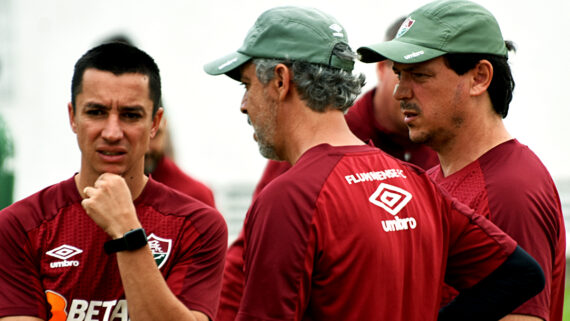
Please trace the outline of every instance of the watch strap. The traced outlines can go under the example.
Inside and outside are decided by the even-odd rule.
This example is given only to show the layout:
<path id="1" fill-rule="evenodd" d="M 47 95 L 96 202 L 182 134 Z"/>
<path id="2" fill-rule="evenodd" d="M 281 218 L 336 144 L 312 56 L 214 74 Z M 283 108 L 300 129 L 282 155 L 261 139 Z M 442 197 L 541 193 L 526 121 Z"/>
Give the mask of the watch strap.
<path id="1" fill-rule="evenodd" d="M 125 233 L 123 237 L 105 242 L 104 245 L 104 249 L 107 254 L 110 254 L 122 251 L 132 251 L 141 248 L 147 244 L 147 237 L 144 228 L 138 228 L 132 230 Z"/>

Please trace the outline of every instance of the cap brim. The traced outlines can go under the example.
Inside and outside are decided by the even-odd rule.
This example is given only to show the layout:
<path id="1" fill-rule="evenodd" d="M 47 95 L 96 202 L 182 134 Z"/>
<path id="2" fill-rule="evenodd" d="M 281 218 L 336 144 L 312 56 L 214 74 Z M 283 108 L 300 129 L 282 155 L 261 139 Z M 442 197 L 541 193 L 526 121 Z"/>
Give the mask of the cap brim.
<path id="1" fill-rule="evenodd" d="M 414 44 L 399 41 L 395 39 L 393 40 L 364 47 L 360 47 L 357 51 L 360 61 L 367 63 L 381 61 L 386 59 L 401 63 L 409 64 L 423 62 L 446 54 L 446 52 Z"/>
<path id="2" fill-rule="evenodd" d="M 240 79 L 239 67 L 253 58 L 245 55 L 238 52 L 234 52 L 230 54 L 204 65 L 204 71 L 211 75 L 218 75 L 225 74 L 235 80 L 239 81 Z"/>

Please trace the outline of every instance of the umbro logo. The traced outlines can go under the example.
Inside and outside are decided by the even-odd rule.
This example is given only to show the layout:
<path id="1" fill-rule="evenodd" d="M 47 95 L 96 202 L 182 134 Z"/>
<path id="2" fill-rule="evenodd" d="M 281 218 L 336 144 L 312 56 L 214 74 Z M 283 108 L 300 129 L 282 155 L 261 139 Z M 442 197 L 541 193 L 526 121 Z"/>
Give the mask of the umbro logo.
<path id="1" fill-rule="evenodd" d="M 66 260 L 74 256 L 83 252 L 82 250 L 70 245 L 62 245 L 50 251 L 46 252 L 46 254 L 51 256 L 62 260 Z"/>
<path id="2" fill-rule="evenodd" d="M 411 193 L 399 187 L 398 187 L 384 183 L 381 183 L 375 192 L 369 197 L 369 201 L 373 204 L 382 208 L 392 215 L 397 215 L 412 198 Z"/>
<path id="3" fill-rule="evenodd" d="M 51 262 L 50 265 L 51 268 L 65 267 L 74 266 L 79 266 L 79 261 L 73 260 L 69 262 L 68 259 L 83 252 L 83 250 L 70 245 L 65 244 L 47 252 L 45 254 L 59 259 L 64 261 Z"/>
<path id="4" fill-rule="evenodd" d="M 341 26 L 335 23 L 335 24 L 330 25 L 329 28 L 334 31 L 333 36 L 339 37 L 342 38 L 344 37 L 344 34 L 342 33 L 343 29 Z"/>
<path id="5" fill-rule="evenodd" d="M 369 197 L 369 201 L 373 204 L 382 208 L 394 216 L 395 216 L 393 220 L 385 220 L 381 221 L 382 227 L 385 232 L 393 232 L 413 230 L 417 227 L 418 223 L 415 218 L 409 217 L 399 218 L 397 215 L 407 204 L 412 198 L 411 193 L 399 187 L 383 183 L 382 182 L 375 192 Z"/>

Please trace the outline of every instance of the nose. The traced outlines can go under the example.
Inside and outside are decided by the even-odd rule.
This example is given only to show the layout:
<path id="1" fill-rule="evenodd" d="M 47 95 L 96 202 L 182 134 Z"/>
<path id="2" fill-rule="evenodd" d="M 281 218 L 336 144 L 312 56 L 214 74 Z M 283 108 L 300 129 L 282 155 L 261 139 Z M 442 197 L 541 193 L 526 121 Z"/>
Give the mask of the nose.
<path id="1" fill-rule="evenodd" d="M 123 136 L 123 131 L 121 125 L 120 120 L 118 115 L 112 114 L 107 118 L 103 129 L 101 134 L 104 139 L 109 142 L 115 142 L 120 140 Z"/>
<path id="2" fill-rule="evenodd" d="M 247 114 L 247 110 L 246 106 L 247 102 L 247 90 L 243 95 L 240 107 L 240 111 L 245 114 Z"/>
<path id="3" fill-rule="evenodd" d="M 396 84 L 394 89 L 393 96 L 395 99 L 400 101 L 410 99 L 412 95 L 412 92 L 406 81 L 402 77 L 399 82 L 400 83 Z"/>

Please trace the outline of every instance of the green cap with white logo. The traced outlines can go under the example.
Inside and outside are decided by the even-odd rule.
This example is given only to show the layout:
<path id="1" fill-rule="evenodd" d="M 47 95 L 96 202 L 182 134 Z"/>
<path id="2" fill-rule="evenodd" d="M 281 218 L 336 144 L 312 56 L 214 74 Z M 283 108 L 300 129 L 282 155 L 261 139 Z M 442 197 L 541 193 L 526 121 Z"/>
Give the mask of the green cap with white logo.
<path id="1" fill-rule="evenodd" d="M 401 26 L 394 40 L 359 48 L 357 51 L 360 56 L 360 60 L 364 62 L 375 62 L 387 59 L 400 63 L 419 63 L 450 53 L 473 53 L 492 54 L 507 57 L 508 51 L 497 21 L 490 12 L 478 4 L 465 0 L 438 0 L 423 6 L 411 13 Z"/>
<path id="2" fill-rule="evenodd" d="M 239 67 L 253 58 L 268 58 L 283 59 L 320 64 L 345 70 L 352 71 L 354 64 L 353 60 L 339 59 L 333 52 L 333 48 L 339 43 L 344 43 L 348 45 L 348 38 L 344 29 L 336 19 L 314 8 L 285 6 L 271 9 L 260 15 L 253 27 L 249 31 L 241 47 L 237 51 L 216 60 L 204 66 L 204 70 L 209 74 L 214 75 L 226 74 L 234 79 L 239 80 Z"/>

